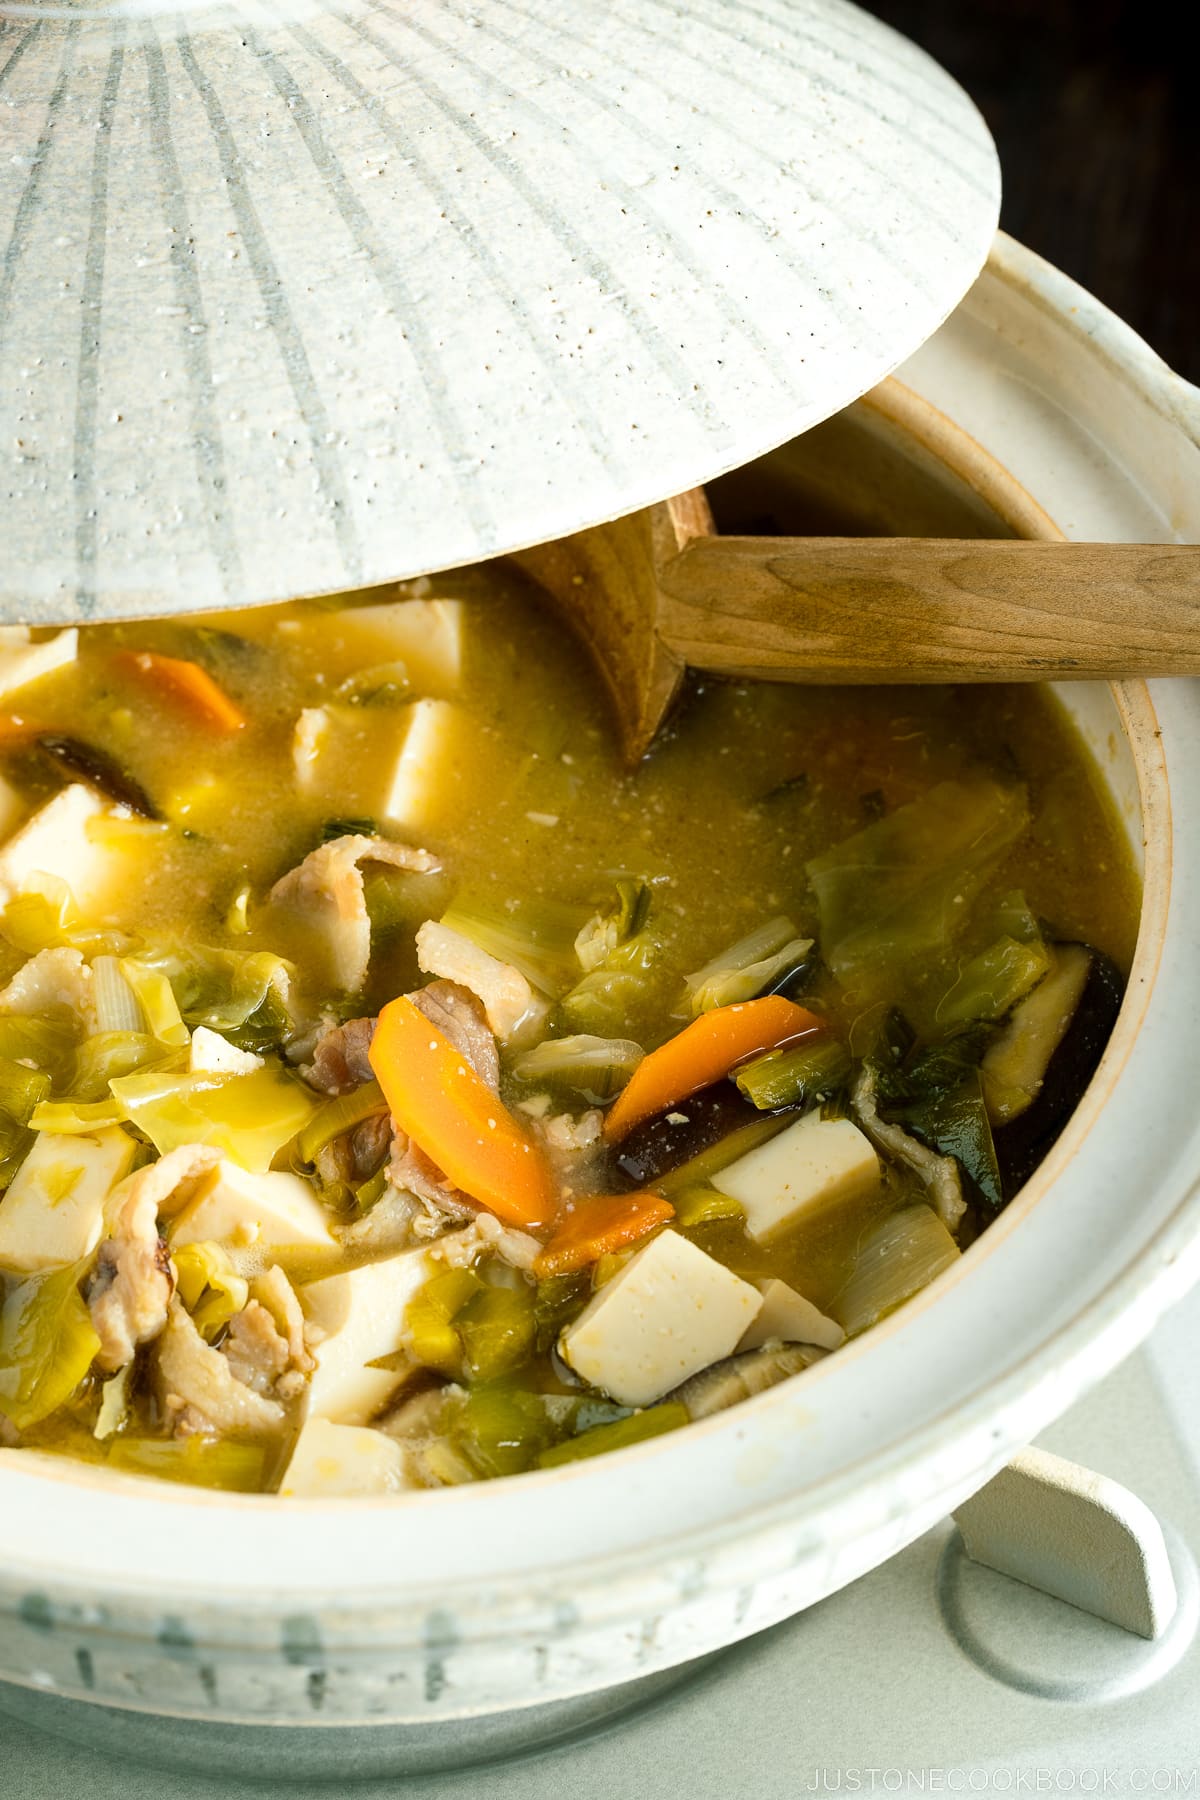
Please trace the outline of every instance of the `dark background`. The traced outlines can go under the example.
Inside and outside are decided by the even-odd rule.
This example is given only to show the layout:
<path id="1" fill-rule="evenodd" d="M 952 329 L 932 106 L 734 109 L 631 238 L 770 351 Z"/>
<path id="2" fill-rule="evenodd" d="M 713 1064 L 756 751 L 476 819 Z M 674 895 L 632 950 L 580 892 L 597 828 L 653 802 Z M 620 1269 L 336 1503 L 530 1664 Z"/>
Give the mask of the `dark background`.
<path id="1" fill-rule="evenodd" d="M 1195 64 L 1196 0 L 1142 0 L 861 0 L 866 8 L 922 45 L 958 79 L 979 105 L 997 142 L 1004 179 L 1003 228 L 1070 274 L 1125 319 L 1179 372 L 1200 383 L 1200 93 Z"/>

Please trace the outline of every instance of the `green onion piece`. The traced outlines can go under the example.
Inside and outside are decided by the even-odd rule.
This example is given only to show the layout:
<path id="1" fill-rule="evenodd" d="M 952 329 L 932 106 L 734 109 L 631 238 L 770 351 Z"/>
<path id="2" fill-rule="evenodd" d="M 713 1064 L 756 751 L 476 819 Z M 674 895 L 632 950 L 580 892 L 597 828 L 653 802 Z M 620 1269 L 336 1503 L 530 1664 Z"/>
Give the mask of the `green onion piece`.
<path id="1" fill-rule="evenodd" d="M 472 1297 L 454 1319 L 454 1326 L 462 1346 L 464 1371 L 472 1382 L 487 1382 L 506 1374 L 527 1360 L 533 1351 L 535 1339 L 533 1290 L 524 1284 L 521 1288 L 487 1287 Z"/>
<path id="2" fill-rule="evenodd" d="M 1004 936 L 963 966 L 956 980 L 938 1004 L 935 1017 L 944 1026 L 1002 1019 L 1045 976 L 1050 966 L 1049 953 L 1041 942 L 1027 943 Z"/>
<path id="3" fill-rule="evenodd" d="M 30 1123 L 33 1130 L 66 1135 L 85 1135 L 105 1126 L 121 1123 L 127 1116 L 121 1105 L 116 1101 L 81 1102 L 68 1100 L 43 1102 L 35 1108 Z"/>
<path id="4" fill-rule="evenodd" d="M 387 1110 L 387 1104 L 378 1082 L 372 1080 L 343 1095 L 336 1096 L 321 1106 L 297 1137 L 296 1152 L 300 1162 L 312 1163 L 323 1147 L 369 1118 Z"/>
<path id="5" fill-rule="evenodd" d="M 812 939 L 800 938 L 792 921 L 784 915 L 770 921 L 723 950 L 685 981 L 687 1007 L 694 1017 L 719 1006 L 749 1000 L 791 965 L 798 963 L 812 947 Z"/>
<path id="6" fill-rule="evenodd" d="M 262 1486 L 264 1451 L 258 1446 L 192 1435 L 181 1439 L 134 1438 L 119 1436 L 113 1440 L 108 1457 L 108 1466 L 125 1473 L 147 1475 L 204 1488 L 236 1492 L 257 1492 Z"/>
<path id="7" fill-rule="evenodd" d="M 743 1221 L 746 1212 L 740 1202 L 710 1187 L 699 1186 L 676 1193 L 671 1201 L 675 1208 L 675 1226 L 684 1230 L 724 1221 Z"/>
<path id="8" fill-rule="evenodd" d="M 276 1065 L 268 1064 L 247 1074 L 220 1075 L 141 1071 L 112 1081 L 110 1090 L 129 1118 L 154 1144 L 162 1155 L 183 1144 L 209 1143 L 251 1172 L 266 1172 L 278 1151 L 308 1125 L 318 1104 L 302 1085 Z"/>
<path id="9" fill-rule="evenodd" d="M 677 1402 L 667 1402 L 630 1415 L 613 1423 L 598 1425 L 565 1442 L 543 1451 L 538 1457 L 538 1466 L 544 1469 L 558 1467 L 575 1461 L 631 1446 L 678 1428 L 690 1422 L 686 1407 Z"/>
<path id="10" fill-rule="evenodd" d="M 186 1046 L 191 1036 L 183 1019 L 170 980 L 160 970 L 132 958 L 125 958 L 121 963 L 121 971 L 135 996 L 150 1032 L 159 1042 L 174 1049 Z"/>
<path id="11" fill-rule="evenodd" d="M 554 1426 L 542 1397 L 501 1381 L 474 1386 L 456 1409 L 450 1438 L 482 1476 L 494 1477 L 519 1473 L 533 1467 L 554 1436 Z"/>
<path id="12" fill-rule="evenodd" d="M 851 1060 L 844 1046 L 835 1040 L 825 1038 L 803 1043 L 792 1048 L 771 1052 L 741 1066 L 735 1073 L 734 1079 L 741 1093 L 760 1110 L 771 1110 L 787 1106 L 810 1105 L 841 1090 L 848 1082 L 851 1072 Z"/>
<path id="13" fill-rule="evenodd" d="M 11 1287 L 0 1312 L 0 1410 L 22 1431 L 46 1418 L 70 1399 L 86 1375 L 100 1344 L 78 1286 L 87 1266 L 83 1262 L 19 1280 Z"/>
<path id="14" fill-rule="evenodd" d="M 36 1106 L 47 1098 L 53 1085 L 50 1076 L 41 1070 L 30 1068 L 7 1057 L 0 1057 L 0 1110 L 18 1125 L 27 1125 Z"/>
<path id="15" fill-rule="evenodd" d="M 367 1180 L 354 1189 L 354 1201 L 358 1212 L 365 1215 L 382 1197 L 388 1186 L 386 1163 Z"/>
<path id="16" fill-rule="evenodd" d="M 519 1056 L 513 1066 L 513 1072 L 520 1080 L 532 1083 L 557 1083 L 584 1094 L 593 1102 L 610 1098 L 626 1083 L 646 1055 L 641 1046 L 632 1040 L 607 1038 L 588 1034 L 577 1034 L 545 1040 Z"/>
<path id="17" fill-rule="evenodd" d="M 886 1217 L 862 1241 L 853 1273 L 831 1310 L 849 1337 L 855 1336 L 895 1310 L 953 1264 L 961 1253 L 946 1227 L 930 1207 L 918 1203 Z"/>
<path id="18" fill-rule="evenodd" d="M 678 1192 L 712 1182 L 724 1168 L 744 1154 L 768 1141 L 795 1120 L 786 1115 L 768 1115 L 740 1127 L 654 1183 L 654 1192 L 671 1199 Z"/>

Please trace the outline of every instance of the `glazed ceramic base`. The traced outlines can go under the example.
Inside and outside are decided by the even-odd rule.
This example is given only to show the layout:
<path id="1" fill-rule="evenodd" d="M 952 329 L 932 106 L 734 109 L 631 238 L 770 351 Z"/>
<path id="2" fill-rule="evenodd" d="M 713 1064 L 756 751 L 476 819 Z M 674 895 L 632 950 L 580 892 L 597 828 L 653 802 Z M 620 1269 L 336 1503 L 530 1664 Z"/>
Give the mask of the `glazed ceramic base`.
<path id="1" fill-rule="evenodd" d="M 389 1720 L 385 1723 L 322 1727 L 245 1725 L 214 1719 L 190 1719 L 95 1705 L 0 1682 L 0 1711 L 21 1723 L 114 1758 L 139 1761 L 186 1775 L 214 1769 L 238 1770 L 239 1780 L 293 1782 L 301 1779 L 345 1782 L 452 1769 L 546 1748 L 578 1732 L 610 1722 L 650 1702 L 719 1659 L 720 1652 L 601 1691 L 501 1713 L 471 1714 L 439 1721 Z"/>

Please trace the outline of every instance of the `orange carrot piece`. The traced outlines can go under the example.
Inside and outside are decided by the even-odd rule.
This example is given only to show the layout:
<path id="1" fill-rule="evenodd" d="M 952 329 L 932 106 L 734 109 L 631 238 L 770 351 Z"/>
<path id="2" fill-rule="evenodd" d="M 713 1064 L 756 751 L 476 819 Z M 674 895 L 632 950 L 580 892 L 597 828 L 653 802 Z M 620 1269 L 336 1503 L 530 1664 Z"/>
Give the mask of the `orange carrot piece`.
<path id="1" fill-rule="evenodd" d="M 674 1208 L 669 1201 L 653 1193 L 641 1192 L 625 1195 L 578 1198 L 574 1202 L 574 1210 L 564 1218 L 534 1263 L 534 1272 L 540 1277 L 555 1276 L 576 1271 L 597 1260 L 603 1255 L 621 1250 L 638 1241 L 674 1216 Z"/>
<path id="2" fill-rule="evenodd" d="M 405 996 L 383 1007 L 369 1051 L 369 1059 L 396 1123 L 459 1189 L 505 1222 L 528 1230 L 550 1223 L 557 1203 L 557 1187 L 544 1154 L 457 1050 Z"/>
<path id="3" fill-rule="evenodd" d="M 246 716 L 198 663 L 148 651 L 121 653 L 119 659 L 122 665 L 146 677 L 164 694 L 181 702 L 200 718 L 226 734 L 242 730 L 247 722 Z"/>
<path id="4" fill-rule="evenodd" d="M 606 1115 L 604 1133 L 609 1142 L 619 1141 L 633 1126 L 685 1099 L 728 1074 L 735 1065 L 751 1057 L 822 1029 L 821 1019 L 781 996 L 768 996 L 761 999 L 723 1006 L 703 1014 L 662 1046 L 645 1057 Z"/>

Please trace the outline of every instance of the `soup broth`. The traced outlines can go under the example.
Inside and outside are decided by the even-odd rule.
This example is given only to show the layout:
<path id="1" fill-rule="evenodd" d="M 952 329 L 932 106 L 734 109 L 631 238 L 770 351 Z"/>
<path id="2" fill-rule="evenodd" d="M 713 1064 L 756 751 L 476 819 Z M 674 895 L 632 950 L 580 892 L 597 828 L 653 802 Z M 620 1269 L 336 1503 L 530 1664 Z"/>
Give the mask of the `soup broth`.
<path id="1" fill-rule="evenodd" d="M 1126 840 L 1088 755 L 1050 692 L 1028 688 L 835 690 L 695 680 L 660 743 L 636 771 L 622 768 L 603 694 L 582 650 L 519 578 L 491 567 L 383 593 L 177 622 L 98 627 L 0 647 L 9 712 L 0 719 L 0 1151 L 0 1434 L 11 1447 L 63 1451 L 128 1472 L 283 1494 L 401 1491 L 536 1469 L 667 1431 L 801 1370 L 886 1315 L 954 1261 L 1027 1178 L 1082 1094 L 1111 1027 L 1136 938 L 1140 892 Z"/>

